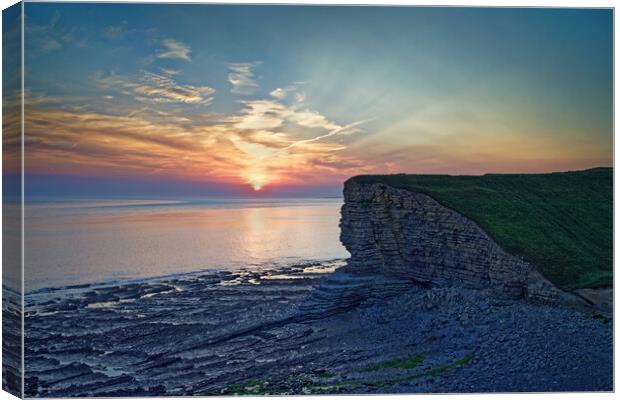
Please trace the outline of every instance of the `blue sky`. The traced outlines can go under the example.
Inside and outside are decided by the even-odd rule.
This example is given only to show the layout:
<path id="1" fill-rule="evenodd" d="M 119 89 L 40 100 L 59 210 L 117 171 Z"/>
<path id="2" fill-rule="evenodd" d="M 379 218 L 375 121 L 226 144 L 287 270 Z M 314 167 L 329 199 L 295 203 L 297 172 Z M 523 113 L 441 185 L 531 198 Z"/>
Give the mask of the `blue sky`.
<path id="1" fill-rule="evenodd" d="M 117 179 L 172 179 L 248 186 L 257 190 L 289 186 L 337 186 L 349 176 L 362 173 L 449 173 L 534 172 L 585 168 L 612 164 L 612 10 L 563 9 L 234 6 L 205 5 L 26 3 L 26 84 L 31 110 L 31 157 L 26 167 L 34 174 L 90 176 Z"/>

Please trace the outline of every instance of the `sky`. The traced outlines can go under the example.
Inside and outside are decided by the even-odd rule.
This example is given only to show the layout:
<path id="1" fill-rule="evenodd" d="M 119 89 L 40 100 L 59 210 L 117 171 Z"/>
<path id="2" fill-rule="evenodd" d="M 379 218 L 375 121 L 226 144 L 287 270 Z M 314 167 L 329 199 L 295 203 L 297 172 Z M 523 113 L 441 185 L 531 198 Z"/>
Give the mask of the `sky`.
<path id="1" fill-rule="evenodd" d="M 344 180 L 358 174 L 417 173 L 481 174 L 491 172 L 544 172 L 582 169 L 613 164 L 612 10 L 573 9 L 268 6 L 233 5 L 25 3 L 25 112 L 26 174 L 32 177 L 30 191 L 43 194 L 84 187 L 101 194 L 174 192 L 200 194 L 339 194 Z"/>

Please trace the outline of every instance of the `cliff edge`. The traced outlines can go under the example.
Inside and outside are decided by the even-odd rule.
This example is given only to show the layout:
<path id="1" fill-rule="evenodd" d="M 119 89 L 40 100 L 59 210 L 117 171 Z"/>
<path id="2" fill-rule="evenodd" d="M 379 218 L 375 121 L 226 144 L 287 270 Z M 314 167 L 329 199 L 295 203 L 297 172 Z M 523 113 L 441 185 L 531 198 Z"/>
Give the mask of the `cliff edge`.
<path id="1" fill-rule="evenodd" d="M 368 175 L 353 177 L 344 185 L 381 183 L 391 187 L 428 195 L 438 202 L 475 222 L 508 252 L 524 256 L 542 272 L 544 276 L 557 286 L 566 290 L 590 288 L 611 288 L 613 284 L 613 168 L 594 168 L 589 170 L 538 174 L 489 174 L 478 176 L 418 175 L 397 174 L 393 175 Z"/>
<path id="2" fill-rule="evenodd" d="M 508 250 L 477 222 L 439 201 L 424 186 L 421 191 L 413 187 L 396 187 L 383 182 L 402 182 L 407 175 L 395 175 L 396 180 L 378 176 L 364 176 L 351 178 L 345 183 L 340 225 L 341 231 L 340 240 L 351 255 L 345 267 L 329 278 L 315 291 L 307 308 L 324 314 L 350 308 L 369 298 L 386 297 L 413 285 L 432 287 L 472 289 L 483 291 L 490 297 L 501 301 L 522 300 L 564 306 L 611 314 L 611 302 L 606 298 L 601 300 L 591 294 L 592 289 L 569 290 L 554 283 L 543 274 L 539 265 L 526 254 Z M 549 177 L 563 186 L 562 190 L 583 191 L 584 187 L 566 188 L 566 179 L 573 179 L 578 173 L 490 176 L 493 181 L 505 178 L 513 184 L 516 177 L 527 182 Z M 550 214 L 545 222 L 550 227 L 554 222 L 563 227 L 565 235 L 571 235 L 570 228 L 563 218 L 578 227 L 577 215 Z M 610 169 L 594 172 L 597 179 L 604 179 L 601 202 L 605 202 L 607 173 Z M 492 214 L 498 210 L 488 211 L 488 205 L 483 200 L 479 205 L 481 212 Z M 602 231 L 599 240 L 604 244 L 607 231 Z M 579 236 L 573 235 L 574 245 L 580 246 Z M 493 193 L 488 189 L 489 202 L 493 202 Z M 478 177 L 448 177 L 482 179 L 488 176 Z M 532 195 L 533 190 L 525 186 L 525 191 Z M 520 199 L 524 197 L 513 193 L 508 194 Z M 504 198 L 509 197 L 506 192 L 501 192 Z M 595 204 L 595 209 L 599 210 L 601 205 Z M 537 198 L 545 197 L 536 192 Z"/>
<path id="3" fill-rule="evenodd" d="M 531 264 L 522 257 L 510 254 L 503 249 L 476 223 L 457 212 L 442 205 L 428 195 L 377 183 L 367 184 L 349 180 L 344 187 L 345 202 L 342 208 L 341 229 L 341 241 L 351 255 L 346 267 L 347 272 L 355 274 L 379 274 L 407 279 L 415 283 L 431 286 L 445 286 L 487 290 L 497 298 L 516 299 L 520 298 L 548 302 L 556 301 L 564 294 L 550 282 Z"/>

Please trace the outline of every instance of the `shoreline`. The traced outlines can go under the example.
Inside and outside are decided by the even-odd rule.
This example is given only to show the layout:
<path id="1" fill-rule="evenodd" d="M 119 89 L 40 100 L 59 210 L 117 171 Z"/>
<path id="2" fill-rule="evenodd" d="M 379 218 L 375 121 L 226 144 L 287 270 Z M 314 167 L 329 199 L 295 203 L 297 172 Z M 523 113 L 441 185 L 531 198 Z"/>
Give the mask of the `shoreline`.
<path id="1" fill-rule="evenodd" d="M 138 284 L 159 283 L 179 278 L 210 274 L 221 275 L 263 271 L 270 274 L 274 271 L 285 271 L 291 269 L 295 269 L 324 264 L 341 263 L 345 262 L 346 258 L 331 258 L 323 260 L 300 260 L 289 264 L 281 263 L 269 263 L 227 268 L 222 268 L 210 267 L 191 271 L 140 277 L 125 277 L 99 280 L 91 282 L 58 285 L 44 286 L 29 290 L 24 293 L 25 298 L 30 298 L 51 293 L 57 293 L 67 291 L 106 288 L 104 287 L 120 286 L 128 284 Z M 9 286 L 3 285 L 3 287 L 13 292 L 16 290 Z"/>
<path id="2" fill-rule="evenodd" d="M 333 314 L 317 315 L 304 311 L 316 286 L 339 274 L 339 269 L 317 263 L 239 273 L 200 273 L 160 282 L 136 283 L 98 288 L 84 288 L 69 296 L 50 298 L 26 309 L 26 393 L 27 397 L 96 396 L 348 393 L 426 393 L 504 391 L 612 390 L 612 323 L 572 310 L 517 301 L 500 303 L 478 290 L 450 288 L 424 288 L 411 284 L 385 298 L 369 298 L 356 305 Z"/>

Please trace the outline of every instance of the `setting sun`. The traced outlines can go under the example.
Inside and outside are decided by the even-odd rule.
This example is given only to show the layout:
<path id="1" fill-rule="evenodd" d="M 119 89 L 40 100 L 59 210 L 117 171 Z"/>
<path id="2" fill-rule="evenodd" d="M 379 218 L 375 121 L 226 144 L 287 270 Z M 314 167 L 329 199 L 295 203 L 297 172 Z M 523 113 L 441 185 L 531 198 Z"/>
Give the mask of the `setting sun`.
<path id="1" fill-rule="evenodd" d="M 246 180 L 255 191 L 260 191 L 270 179 L 260 170 L 253 169 L 246 174 Z"/>

